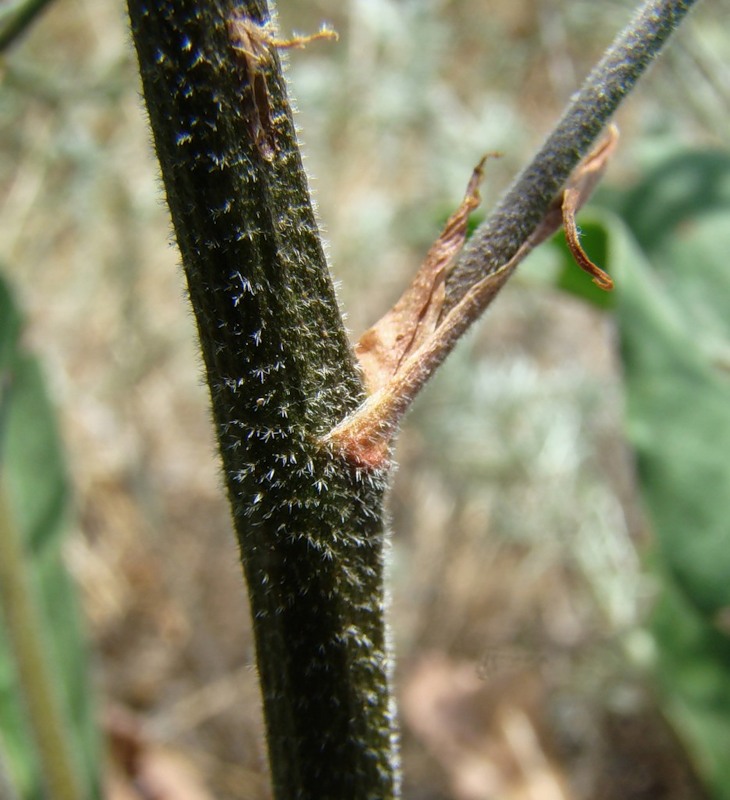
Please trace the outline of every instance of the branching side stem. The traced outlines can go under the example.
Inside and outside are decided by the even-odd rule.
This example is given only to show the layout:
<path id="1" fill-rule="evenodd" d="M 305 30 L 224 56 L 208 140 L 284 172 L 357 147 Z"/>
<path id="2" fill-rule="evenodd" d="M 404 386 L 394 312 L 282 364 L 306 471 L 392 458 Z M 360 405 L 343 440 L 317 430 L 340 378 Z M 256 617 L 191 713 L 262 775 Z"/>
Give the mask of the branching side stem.
<path id="1" fill-rule="evenodd" d="M 530 165 L 521 173 L 486 222 L 481 225 L 447 271 L 439 299 L 440 311 L 430 337 L 410 356 L 385 384 L 380 384 L 357 411 L 341 421 L 324 439 L 354 462 L 381 465 L 389 456 L 391 441 L 412 401 L 470 326 L 481 316 L 528 252 L 564 222 L 569 245 L 579 265 L 605 290 L 613 287 L 610 277 L 588 259 L 579 244 L 573 214 L 584 203 L 602 172 L 616 138 L 615 128 L 591 154 L 589 150 L 616 110 L 691 7 L 695 0 L 648 0 L 622 32 L 592 72 Z M 409 337 L 408 324 L 420 326 L 420 319 L 400 320 L 397 341 Z M 383 338 L 381 324 L 388 314 L 365 335 Z M 370 361 L 360 360 L 367 377 Z"/>
<path id="2" fill-rule="evenodd" d="M 537 154 L 509 188 L 490 217 L 477 229 L 447 281 L 447 299 L 444 313 L 458 303 L 472 285 L 489 273 L 498 269 L 510 260 L 539 224 L 551 203 L 581 159 L 586 155 L 604 127 L 697 0 L 647 0 L 619 35 L 590 74 Z"/>

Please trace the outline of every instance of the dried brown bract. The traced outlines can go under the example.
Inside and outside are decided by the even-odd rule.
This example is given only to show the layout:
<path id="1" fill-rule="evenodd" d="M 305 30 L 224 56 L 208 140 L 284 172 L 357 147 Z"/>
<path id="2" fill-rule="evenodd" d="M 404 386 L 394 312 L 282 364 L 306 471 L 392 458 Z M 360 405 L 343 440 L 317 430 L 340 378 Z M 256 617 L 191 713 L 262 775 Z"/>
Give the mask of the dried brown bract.
<path id="1" fill-rule="evenodd" d="M 374 325 L 363 334 L 356 345 L 356 352 L 368 391 L 372 393 L 383 387 L 399 370 L 408 356 L 420 348 L 434 332 L 440 317 L 445 297 L 445 281 L 449 271 L 465 240 L 469 214 L 481 203 L 478 188 L 483 175 L 486 155 L 474 170 L 461 204 L 447 222 L 440 236 L 430 248 L 424 261 L 411 284 L 392 308 Z"/>
<path id="2" fill-rule="evenodd" d="M 312 41 L 323 39 L 337 40 L 338 36 L 335 31 L 324 26 L 314 34 L 283 39 L 279 38 L 271 21 L 259 22 L 244 14 L 238 13 L 228 19 L 227 26 L 232 48 L 245 65 L 250 92 L 250 107 L 247 118 L 252 138 L 264 160 L 271 161 L 276 153 L 276 132 L 272 114 L 267 78 L 267 72 L 272 62 L 272 49 L 287 49 L 302 48 Z"/>
<path id="3" fill-rule="evenodd" d="M 601 288 L 610 289 L 613 285 L 609 276 L 587 258 L 578 241 L 575 215 L 591 194 L 616 146 L 619 131 L 612 125 L 602 142 L 576 168 L 562 193 L 557 197 L 532 235 L 510 260 L 475 283 L 452 309 L 444 313 L 445 281 L 464 244 L 469 213 L 479 205 L 478 185 L 482 177 L 485 158 L 475 168 L 463 200 L 428 253 L 413 281 L 390 311 L 364 333 L 355 348 L 369 396 L 358 409 L 327 434 L 322 443 L 333 447 L 354 464 L 375 469 L 385 467 L 389 459 L 391 442 L 403 415 L 419 391 L 446 357 L 460 337 L 481 314 L 527 254 L 564 224 L 569 247 L 580 267 L 590 273 Z"/>
<path id="4" fill-rule="evenodd" d="M 563 193 L 562 210 L 562 220 L 568 246 L 577 264 L 593 278 L 593 282 L 603 290 L 610 291 L 614 286 L 613 281 L 607 273 L 591 261 L 580 244 L 578 231 L 575 220 L 576 213 L 591 194 L 603 174 L 608 160 L 615 149 L 618 138 L 618 129 L 613 125 L 609 127 L 607 135 L 591 153 L 582 161 L 574 172 L 568 185 Z"/>

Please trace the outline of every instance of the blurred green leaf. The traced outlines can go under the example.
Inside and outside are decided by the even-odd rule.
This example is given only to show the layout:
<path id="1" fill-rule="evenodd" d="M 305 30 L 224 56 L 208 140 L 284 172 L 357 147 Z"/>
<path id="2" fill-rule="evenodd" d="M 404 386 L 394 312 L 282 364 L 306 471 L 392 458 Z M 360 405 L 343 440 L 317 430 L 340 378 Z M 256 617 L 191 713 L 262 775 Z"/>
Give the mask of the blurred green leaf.
<path id="1" fill-rule="evenodd" d="M 629 191 L 614 195 L 612 208 L 624 219 L 643 251 L 651 255 L 658 251 L 666 241 L 681 235 L 681 230 L 688 222 L 705 214 L 730 211 L 730 154 L 725 151 L 689 151 L 675 154 L 659 164 Z M 661 272 L 663 267 L 657 263 L 656 268 Z"/>
<path id="2" fill-rule="evenodd" d="M 623 197 L 614 192 L 612 206 L 620 215 L 593 209 L 607 236 L 606 267 L 616 280 L 616 313 L 627 402 L 627 434 L 636 454 L 639 488 L 657 539 L 653 568 L 661 582 L 660 599 L 651 622 L 658 647 L 657 672 L 665 708 L 716 798 L 730 799 L 730 638 L 720 624 L 730 611 L 730 347 L 730 272 L 726 255 L 730 252 L 730 154 L 701 153 L 669 158 Z"/>
<path id="3" fill-rule="evenodd" d="M 725 454 L 730 451 L 730 270 L 726 259 L 730 248 L 730 153 L 714 152 L 672 155 L 629 192 L 610 194 L 611 211 L 594 207 L 584 214 L 582 243 L 590 256 L 616 278 L 617 287 L 613 295 L 599 291 L 575 266 L 561 235 L 553 238 L 552 249 L 560 254 L 560 266 L 552 275 L 552 284 L 603 308 L 615 302 L 626 386 L 629 439 L 636 450 L 641 490 L 669 568 L 690 601 L 710 617 L 730 604 L 730 466 Z"/>
<path id="4" fill-rule="evenodd" d="M 627 396 L 628 436 L 636 451 L 641 491 L 650 514 L 666 564 L 689 601 L 709 618 L 730 605 L 730 464 L 730 375 L 721 363 L 730 346 L 727 317 L 730 310 L 730 274 L 725 259 L 730 240 L 728 213 L 722 226 L 717 211 L 686 204 L 687 219 L 673 214 L 673 234 L 652 233 L 651 262 L 635 253 L 631 260 L 623 259 L 612 270 L 617 277 L 617 314 Z"/>
<path id="5" fill-rule="evenodd" d="M 648 508 L 667 564 L 684 592 L 696 607 L 710 616 L 730 604 L 730 542 L 728 538 L 730 511 L 730 464 L 726 455 L 730 452 L 730 383 L 715 371 L 695 339 L 687 320 L 683 320 L 660 285 L 635 268 L 620 287 L 619 314 L 624 371 L 627 391 L 629 437 L 637 455 L 641 491 Z"/>
<path id="6" fill-rule="evenodd" d="M 664 577 L 660 601 L 655 609 L 652 622 L 655 636 L 661 647 L 657 668 L 658 680 L 665 712 L 672 721 L 696 763 L 699 773 L 705 777 L 714 798 L 725 800 L 730 796 L 730 697 L 730 638 L 716 629 L 692 607 L 674 585 L 669 575 Z"/>
<path id="7" fill-rule="evenodd" d="M 61 547 L 66 521 L 68 487 L 52 408 L 46 393 L 38 362 L 23 351 L 21 318 L 6 284 L 0 279 L 0 443 L 1 475 L 12 518 L 11 523 L 19 532 L 32 598 L 39 619 L 37 627 L 44 659 L 55 684 L 51 688 L 59 699 L 65 734 L 69 741 L 85 796 L 99 796 L 99 744 L 96 736 L 85 654 L 74 590 L 63 564 Z M 43 772 L 18 680 L 17 653 L 13 652 L 5 615 L 0 615 L 0 746 L 19 797 L 26 798 L 43 798 Z"/>

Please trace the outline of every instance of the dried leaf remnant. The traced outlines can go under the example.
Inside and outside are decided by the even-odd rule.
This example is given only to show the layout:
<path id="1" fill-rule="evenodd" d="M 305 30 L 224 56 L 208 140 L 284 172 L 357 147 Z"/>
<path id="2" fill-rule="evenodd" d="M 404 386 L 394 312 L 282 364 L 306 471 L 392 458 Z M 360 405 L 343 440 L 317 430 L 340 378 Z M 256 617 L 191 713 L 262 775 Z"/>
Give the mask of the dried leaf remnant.
<path id="1" fill-rule="evenodd" d="M 424 344 L 436 329 L 445 297 L 445 279 L 465 240 L 469 215 L 480 203 L 479 187 L 483 174 L 486 155 L 474 170 L 461 204 L 447 222 L 440 236 L 429 250 L 424 262 L 410 285 L 391 309 L 374 325 L 361 336 L 355 348 L 367 388 L 371 394 L 384 386 L 396 374 L 406 358 Z"/>
<path id="2" fill-rule="evenodd" d="M 297 49 L 305 47 L 310 42 L 322 39 L 338 40 L 338 33 L 323 25 L 317 33 L 284 39 L 278 37 L 272 21 L 260 22 L 247 15 L 237 12 L 227 20 L 228 35 L 233 49 L 246 68 L 247 80 L 250 90 L 250 107 L 247 111 L 247 120 L 251 136 L 259 152 L 266 161 L 272 161 L 276 152 L 276 131 L 272 115 L 266 73 L 272 62 L 272 49 Z"/>
<path id="3" fill-rule="evenodd" d="M 563 193 L 562 206 L 562 220 L 568 246 L 578 266 L 590 275 L 597 286 L 606 291 L 613 290 L 614 282 L 607 273 L 591 261 L 580 244 L 575 218 L 577 212 L 591 194 L 604 172 L 608 159 L 615 149 L 618 139 L 618 129 L 611 124 L 606 136 L 599 144 L 578 166 Z"/>
<path id="4" fill-rule="evenodd" d="M 362 406 L 327 435 L 323 441 L 339 450 L 352 462 L 375 469 L 388 461 L 390 443 L 401 417 L 425 382 L 446 355 L 443 351 L 450 337 L 444 335 L 452 326 L 440 321 L 445 297 L 445 280 L 464 244 L 469 215 L 480 203 L 479 187 L 483 174 L 486 155 L 474 170 L 462 201 L 431 248 L 412 282 L 392 308 L 374 325 L 362 335 L 355 348 L 369 397 Z M 453 312 L 448 315 L 449 323 L 456 319 Z"/>
<path id="5" fill-rule="evenodd" d="M 446 279 L 464 245 L 469 214 L 480 202 L 478 187 L 483 174 L 484 158 L 475 168 L 463 200 L 430 250 L 412 282 L 390 311 L 362 335 L 355 349 L 369 396 L 361 406 L 326 435 L 322 442 L 332 447 L 353 463 L 370 468 L 386 467 L 389 460 L 391 443 L 403 415 L 417 394 L 471 324 L 480 316 L 526 255 L 564 225 L 569 246 L 579 266 L 590 274 L 602 289 L 614 287 L 610 277 L 587 258 L 578 241 L 575 215 L 591 194 L 616 146 L 618 130 L 612 125 L 603 140 L 575 169 L 564 190 L 555 199 L 533 233 L 508 262 L 487 274 L 473 285 L 452 309 L 444 313 Z"/>

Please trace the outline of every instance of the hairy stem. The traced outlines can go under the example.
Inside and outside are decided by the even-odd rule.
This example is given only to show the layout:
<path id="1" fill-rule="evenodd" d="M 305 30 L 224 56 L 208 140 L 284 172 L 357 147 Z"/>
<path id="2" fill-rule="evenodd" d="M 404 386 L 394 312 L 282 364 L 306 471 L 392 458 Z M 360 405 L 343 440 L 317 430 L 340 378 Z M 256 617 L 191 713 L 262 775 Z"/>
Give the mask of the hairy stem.
<path id="1" fill-rule="evenodd" d="M 373 342 L 386 354 L 381 365 L 391 374 L 356 412 L 345 419 L 329 433 L 326 440 L 364 463 L 378 463 L 386 452 L 402 418 L 415 397 L 471 325 L 481 316 L 529 251 L 565 222 L 569 244 L 579 263 L 606 289 L 612 286 L 611 278 L 590 262 L 580 249 L 572 216 L 590 194 L 615 143 L 616 130 L 591 154 L 590 148 L 616 110 L 692 6 L 695 0 L 648 0 L 606 52 L 530 164 L 521 173 L 485 223 L 480 226 L 452 266 L 445 269 L 445 284 L 435 300 L 436 289 L 415 315 L 396 314 L 398 329 L 396 337 L 389 330 L 389 313 L 367 333 L 368 341 L 360 346 L 360 353 L 377 352 Z M 422 343 L 393 369 L 388 358 L 389 341 L 408 341 L 423 324 L 424 309 L 437 301 L 440 305 L 437 315 L 428 314 L 435 324 Z M 418 289 L 420 271 L 404 296 Z M 373 357 L 361 363 L 368 376 Z"/>
<path id="2" fill-rule="evenodd" d="M 384 617 L 383 564 L 383 494 L 388 480 L 385 470 L 360 470 L 321 445 L 319 438 L 362 400 L 363 389 L 343 327 L 314 218 L 277 52 L 278 43 L 265 0 L 135 0 L 128 5 L 151 126 L 201 342 L 225 476 L 250 599 L 275 796 L 281 800 L 385 800 L 397 796 L 396 738 Z"/>
<path id="3" fill-rule="evenodd" d="M 588 152 L 603 128 L 697 0 L 648 0 L 616 39 L 590 74 L 533 160 L 522 172 L 507 191 L 492 214 L 476 231 L 447 280 L 444 315 L 459 302 L 474 284 L 510 261 L 540 223 L 553 200 L 579 162 Z"/>

